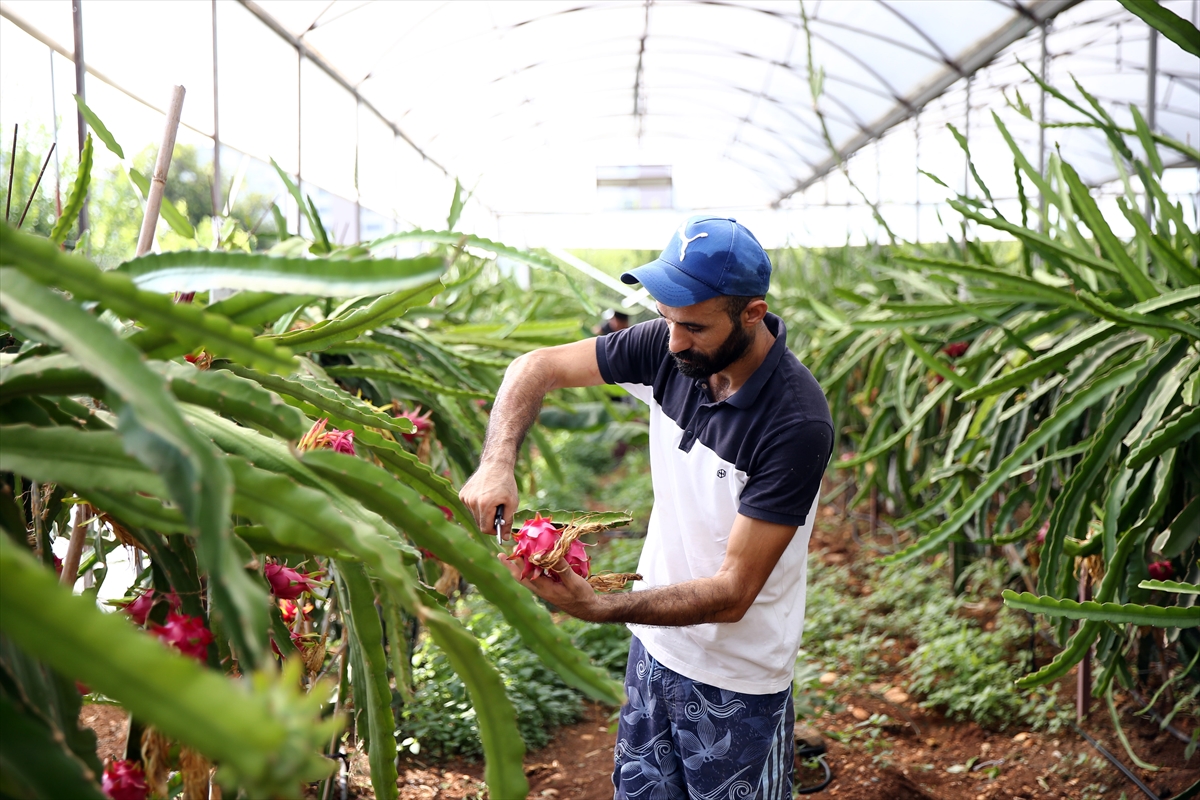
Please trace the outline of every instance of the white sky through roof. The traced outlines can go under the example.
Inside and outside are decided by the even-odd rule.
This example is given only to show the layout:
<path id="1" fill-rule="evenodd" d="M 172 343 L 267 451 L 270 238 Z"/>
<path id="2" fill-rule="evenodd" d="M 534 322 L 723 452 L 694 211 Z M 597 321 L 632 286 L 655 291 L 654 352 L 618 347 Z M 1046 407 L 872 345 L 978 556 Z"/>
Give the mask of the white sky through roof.
<path id="1" fill-rule="evenodd" d="M 371 225 L 443 227 L 455 175 L 476 194 L 463 223 L 519 246 L 661 246 L 681 217 L 697 209 L 734 213 L 770 244 L 835 244 L 879 235 L 869 211 L 836 170 L 811 100 L 808 47 L 798 0 L 643 0 L 503 2 L 476 0 L 257 0 L 175 0 L 165 3 L 83 0 L 87 65 L 138 98 L 163 106 L 174 82 L 188 87 L 183 116 L 199 142 L 213 134 L 217 94 L 221 142 L 261 163 L 272 157 L 322 192 L 320 204 L 340 219 L 354 217 L 356 204 L 378 213 Z M 1034 20 L 1056 14 L 1047 36 L 1052 83 L 1070 88 L 1071 74 L 1125 121 L 1129 102 L 1146 108 L 1148 28 L 1111 0 L 804 0 L 812 38 L 811 62 L 825 74 L 820 105 L 831 138 L 839 148 L 869 140 L 849 161 L 852 178 L 905 238 L 942 238 L 945 190 L 916 174 L 918 166 L 961 188 L 965 159 L 944 124 L 967 131 L 979 163 L 993 172 L 993 194 L 1015 199 L 1010 157 L 989 113 L 998 112 L 1025 148 L 1036 147 L 1038 130 L 1005 105 L 1016 87 L 1036 107 L 1038 91 L 1017 61 L 1038 66 L 1041 46 Z M 72 49 L 70 0 L 0 1 L 0 131 L 15 123 L 51 127 L 48 40 Z M 1200 73 L 1196 60 L 1159 36 L 1156 96 L 1158 130 L 1195 145 L 1200 139 Z M 596 167 L 640 164 L 671 166 L 675 209 L 664 211 L 603 211 L 597 207 Z M 88 101 L 130 149 L 158 140 L 157 115 L 91 76 Z M 1057 130 L 1049 136 L 1092 184 L 1116 178 L 1104 140 L 1085 131 Z M 75 149 L 71 65 L 60 56 L 54 76 L 57 112 Z M 967 84 L 972 58 L 1015 28 L 1033 31 L 1004 49 Z M 879 122 L 901 117 L 931 84 L 939 93 L 917 116 L 882 131 Z M 295 42 L 321 60 L 378 112 L 377 116 L 311 59 L 298 57 Z M 1169 0 L 1164 5 L 1195 21 L 1198 0 Z M 1176 193 L 1195 195 L 1195 168 L 1174 180 Z M 1073 119 L 1063 104 L 1050 101 L 1048 119 Z M 218 80 L 213 92 L 214 13 Z M 238 167 L 223 153 L 223 173 Z"/>

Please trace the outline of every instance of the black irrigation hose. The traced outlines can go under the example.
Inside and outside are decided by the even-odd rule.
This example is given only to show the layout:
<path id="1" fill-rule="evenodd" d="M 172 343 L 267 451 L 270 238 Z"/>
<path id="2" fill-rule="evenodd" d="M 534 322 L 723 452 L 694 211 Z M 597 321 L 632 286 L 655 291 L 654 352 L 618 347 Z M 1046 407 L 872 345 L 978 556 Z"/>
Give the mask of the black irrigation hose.
<path id="1" fill-rule="evenodd" d="M 1185 744 L 1190 744 L 1191 738 L 1180 730 L 1168 723 L 1163 729 L 1175 738 Z M 1129 690 L 1130 694 L 1140 707 L 1144 707 L 1146 704 L 1145 699 L 1135 690 Z M 1162 723 L 1164 718 L 1155 709 L 1151 708 L 1146 715 L 1151 717 L 1155 723 Z"/>
<path id="2" fill-rule="evenodd" d="M 825 754 L 823 753 L 815 758 L 822 768 L 824 773 L 824 777 L 821 783 L 811 787 L 798 788 L 793 790 L 795 794 L 812 794 L 824 790 L 832 781 L 833 777 L 831 769 L 825 759 Z"/>
<path id="3" fill-rule="evenodd" d="M 1080 735 L 1111 763 L 1127 778 L 1133 783 L 1151 800 L 1166 800 L 1165 798 L 1161 798 L 1149 787 L 1144 783 L 1122 762 L 1110 753 L 1096 740 L 1072 722 L 1072 728 Z M 1190 789 L 1180 796 L 1193 796 L 1186 794 Z"/>

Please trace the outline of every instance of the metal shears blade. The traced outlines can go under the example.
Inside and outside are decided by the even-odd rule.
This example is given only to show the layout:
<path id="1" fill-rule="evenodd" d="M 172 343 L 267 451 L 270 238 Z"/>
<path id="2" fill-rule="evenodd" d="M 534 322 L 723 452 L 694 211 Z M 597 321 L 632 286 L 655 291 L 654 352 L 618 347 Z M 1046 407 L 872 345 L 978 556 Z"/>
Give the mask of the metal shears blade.
<path id="1" fill-rule="evenodd" d="M 498 544 L 503 545 L 502 534 L 502 529 L 505 518 L 505 506 L 502 504 L 497 507 L 494 519 L 494 525 L 497 541 Z"/>

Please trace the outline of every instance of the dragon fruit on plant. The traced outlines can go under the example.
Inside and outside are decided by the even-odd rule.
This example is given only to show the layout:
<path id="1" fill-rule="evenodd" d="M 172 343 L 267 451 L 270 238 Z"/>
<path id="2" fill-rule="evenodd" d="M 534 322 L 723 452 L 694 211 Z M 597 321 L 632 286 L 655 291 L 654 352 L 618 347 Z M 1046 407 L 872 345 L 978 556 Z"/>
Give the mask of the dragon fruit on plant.
<path id="1" fill-rule="evenodd" d="M 1173 566 L 1170 561 L 1161 561 L 1148 564 L 1148 572 L 1152 580 L 1163 581 L 1169 580 L 1174 576 Z"/>
<path id="2" fill-rule="evenodd" d="M 959 358 L 969 350 L 970 342 L 964 341 L 957 341 L 949 344 L 942 348 L 942 352 L 949 358 L 954 359 Z"/>
<path id="3" fill-rule="evenodd" d="M 146 800 L 148 793 L 148 789 L 141 764 L 131 760 L 120 760 L 109 763 L 104 770 L 102 780 L 102 788 L 106 796 L 112 800 Z"/>
<path id="4" fill-rule="evenodd" d="M 276 563 L 272 563 L 265 566 L 264 571 L 265 576 L 270 586 L 271 593 L 282 600 L 295 600 L 304 593 L 313 591 L 320 576 L 320 572 L 302 573 L 290 567 Z"/>
<path id="5" fill-rule="evenodd" d="M 214 639 L 212 634 L 206 627 L 202 617 L 183 614 L 172 611 L 168 615 L 165 625 L 153 625 L 150 629 L 161 641 L 173 646 L 183 654 L 201 661 L 206 659 L 208 646 Z"/>
<path id="6" fill-rule="evenodd" d="M 559 546 L 563 533 L 553 525 L 551 518 L 544 518 L 538 513 L 534 519 L 526 522 L 514 535 L 516 545 L 508 560 L 523 558 L 522 581 L 542 574 L 556 582 L 562 581 L 553 567 L 553 563 L 537 563 L 541 561 L 549 561 L 549 555 Z M 590 571 L 589 562 L 584 543 L 574 538 L 569 544 L 563 556 L 571 570 L 586 580 Z"/>
<path id="7" fill-rule="evenodd" d="M 148 589 L 139 595 L 131 602 L 125 604 L 123 609 L 135 625 L 144 626 L 156 601 L 156 593 L 154 589 Z M 179 611 L 181 604 L 180 598 L 174 593 L 170 593 L 166 598 L 172 610 Z"/>
<path id="8" fill-rule="evenodd" d="M 421 414 L 421 406 L 419 405 L 414 409 L 410 410 L 406 409 L 402 409 L 395 414 L 396 418 L 401 418 L 409 420 L 414 425 L 414 432 L 402 434 L 405 439 L 410 442 L 415 441 L 427 435 L 432 426 L 432 422 L 431 418 L 432 414 L 431 410 Z"/>

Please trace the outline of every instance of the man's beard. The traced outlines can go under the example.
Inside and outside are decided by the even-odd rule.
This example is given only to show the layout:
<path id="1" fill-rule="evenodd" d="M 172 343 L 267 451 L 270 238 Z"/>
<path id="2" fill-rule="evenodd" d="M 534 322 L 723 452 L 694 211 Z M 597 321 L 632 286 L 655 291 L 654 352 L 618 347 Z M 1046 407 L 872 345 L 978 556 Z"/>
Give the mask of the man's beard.
<path id="1" fill-rule="evenodd" d="M 742 357 L 747 351 L 754 340 L 754 329 L 746 327 L 737 322 L 729 335 L 715 351 L 710 354 L 701 353 L 693 349 L 671 354 L 680 373 L 689 378 L 706 378 L 725 369 Z"/>

